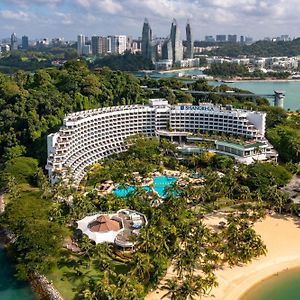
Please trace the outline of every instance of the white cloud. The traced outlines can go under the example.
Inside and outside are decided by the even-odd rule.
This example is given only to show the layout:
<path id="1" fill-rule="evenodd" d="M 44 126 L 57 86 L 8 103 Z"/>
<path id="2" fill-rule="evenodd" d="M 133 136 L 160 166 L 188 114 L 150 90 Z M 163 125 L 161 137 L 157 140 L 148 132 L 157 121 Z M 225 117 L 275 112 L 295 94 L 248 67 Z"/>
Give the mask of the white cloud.
<path id="1" fill-rule="evenodd" d="M 121 3 L 118 3 L 121 1 L 113 0 L 76 0 L 77 3 L 81 6 L 87 9 L 96 9 L 100 11 L 106 12 L 112 14 L 118 13 L 118 12 L 122 11 L 122 7 Z"/>
<path id="2" fill-rule="evenodd" d="M 63 2 L 63 0 L 2 0 L 2 1 L 10 4 L 14 4 L 13 3 L 18 5 L 27 6 L 38 4 L 39 5 L 55 5 Z"/>
<path id="3" fill-rule="evenodd" d="M 0 17 L 4 19 L 12 20 L 23 21 L 29 21 L 30 19 L 29 14 L 25 12 L 21 11 L 4 10 L 0 10 Z"/>
<path id="4" fill-rule="evenodd" d="M 55 14 L 59 19 L 61 23 L 65 25 L 69 25 L 73 24 L 73 19 L 71 14 L 67 14 L 60 12 L 55 12 Z"/>
<path id="5" fill-rule="evenodd" d="M 9 33 L 3 26 L 12 25 L 18 31 L 26 30 L 35 34 L 40 31 L 42 36 L 44 32 L 63 35 L 67 38 L 74 37 L 81 31 L 87 35 L 96 33 L 103 34 L 115 34 L 119 33 L 131 35 L 135 37 L 140 36 L 144 16 L 149 19 L 154 34 L 158 36 L 166 36 L 169 32 L 172 19 L 176 18 L 181 28 L 182 38 L 184 31 L 183 25 L 188 17 L 191 21 L 195 38 L 202 38 L 206 35 L 220 33 L 232 33 L 262 37 L 269 35 L 279 35 L 283 33 L 288 33 L 292 35 L 299 35 L 298 28 L 300 28 L 300 9 L 299 0 L 0 0 L 2 10 L 0 10 L 0 34 L 5 36 Z M 25 20 L 29 27 L 24 27 Z"/>

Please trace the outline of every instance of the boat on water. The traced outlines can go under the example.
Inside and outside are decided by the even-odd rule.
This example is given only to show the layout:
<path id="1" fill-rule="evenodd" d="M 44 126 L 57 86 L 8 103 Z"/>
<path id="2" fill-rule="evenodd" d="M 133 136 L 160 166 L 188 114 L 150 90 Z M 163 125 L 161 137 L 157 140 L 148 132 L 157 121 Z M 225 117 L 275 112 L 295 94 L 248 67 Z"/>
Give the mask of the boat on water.
<path id="1" fill-rule="evenodd" d="M 227 83 L 234 83 L 234 81 L 232 80 L 223 80 L 220 82 Z"/>

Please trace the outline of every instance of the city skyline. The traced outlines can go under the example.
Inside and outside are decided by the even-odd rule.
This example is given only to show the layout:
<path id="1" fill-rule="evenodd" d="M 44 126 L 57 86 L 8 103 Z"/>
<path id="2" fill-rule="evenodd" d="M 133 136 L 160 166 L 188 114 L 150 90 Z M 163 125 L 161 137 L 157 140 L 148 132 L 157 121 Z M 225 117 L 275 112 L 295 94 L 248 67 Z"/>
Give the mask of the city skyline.
<path id="1" fill-rule="evenodd" d="M 0 37 L 5 38 L 10 36 L 12 32 L 16 32 L 18 36 L 27 35 L 33 38 L 47 37 L 51 38 L 60 36 L 73 41 L 79 33 L 90 36 L 95 35 L 125 34 L 135 37 L 141 37 L 140 26 L 146 16 L 152 25 L 152 29 L 156 36 L 167 36 L 170 20 L 176 18 L 180 28 L 184 28 L 187 19 L 189 19 L 193 28 L 193 35 L 195 40 L 203 40 L 205 35 L 214 35 L 221 33 L 253 36 L 256 39 L 262 39 L 266 36 L 275 36 L 287 33 L 292 37 L 299 37 L 298 30 L 300 23 L 298 16 L 300 9 L 296 4 L 296 0 L 288 0 L 283 3 L 279 0 L 269 1 L 240 0 L 236 1 L 230 0 L 223 1 L 215 0 L 191 0 L 187 1 L 179 0 L 175 1 L 169 0 L 146 0 L 142 1 L 132 0 L 119 1 L 115 0 L 100 0 L 96 1 L 86 0 L 30 0 L 2 0 L 0 8 Z"/>

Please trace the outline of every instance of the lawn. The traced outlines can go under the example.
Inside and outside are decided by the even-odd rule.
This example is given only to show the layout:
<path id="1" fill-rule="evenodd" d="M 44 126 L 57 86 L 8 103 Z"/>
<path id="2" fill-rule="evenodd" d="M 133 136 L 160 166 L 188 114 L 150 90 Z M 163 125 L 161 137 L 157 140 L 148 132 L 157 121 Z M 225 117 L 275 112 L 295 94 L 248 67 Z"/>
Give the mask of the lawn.
<path id="1" fill-rule="evenodd" d="M 75 256 L 69 256 L 67 252 L 65 252 L 65 256 L 63 257 L 59 266 L 54 268 L 47 276 L 48 280 L 53 282 L 54 285 L 59 291 L 65 300 L 73 300 L 78 292 L 82 284 L 92 278 L 97 278 L 101 274 L 94 265 L 92 259 L 88 259 L 84 260 L 84 264 L 78 265 L 79 258 Z M 117 273 L 128 273 L 129 268 L 126 264 L 118 262 L 111 260 L 111 268 Z"/>
<path id="2" fill-rule="evenodd" d="M 32 185 L 28 184 L 22 183 L 24 184 L 18 184 L 18 188 L 20 192 L 20 197 L 25 200 L 30 200 L 39 199 L 41 196 L 41 192 L 39 188 L 31 186 Z M 7 194 L 5 192 L 4 196 L 4 200 L 6 204 L 9 202 L 9 198 Z"/>

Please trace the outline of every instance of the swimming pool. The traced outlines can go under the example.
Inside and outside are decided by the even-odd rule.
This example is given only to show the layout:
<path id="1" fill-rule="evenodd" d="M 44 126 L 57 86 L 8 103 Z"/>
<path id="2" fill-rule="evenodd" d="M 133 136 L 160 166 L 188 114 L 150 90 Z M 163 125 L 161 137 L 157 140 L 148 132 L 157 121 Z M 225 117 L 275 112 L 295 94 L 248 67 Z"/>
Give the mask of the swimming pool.
<path id="1" fill-rule="evenodd" d="M 171 185 L 177 181 L 177 178 L 168 176 L 157 176 L 153 177 L 153 186 L 154 190 L 158 193 L 159 196 L 163 198 L 165 194 L 165 189 L 166 187 Z M 112 193 L 119 197 L 126 197 L 129 193 L 134 191 L 136 187 L 131 186 L 125 187 L 127 188 L 118 187 L 113 190 Z M 142 188 L 146 191 L 150 191 L 150 186 L 146 186 Z"/>

